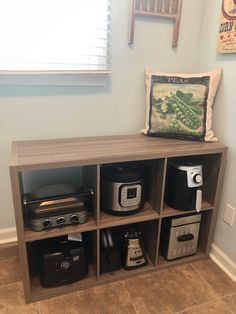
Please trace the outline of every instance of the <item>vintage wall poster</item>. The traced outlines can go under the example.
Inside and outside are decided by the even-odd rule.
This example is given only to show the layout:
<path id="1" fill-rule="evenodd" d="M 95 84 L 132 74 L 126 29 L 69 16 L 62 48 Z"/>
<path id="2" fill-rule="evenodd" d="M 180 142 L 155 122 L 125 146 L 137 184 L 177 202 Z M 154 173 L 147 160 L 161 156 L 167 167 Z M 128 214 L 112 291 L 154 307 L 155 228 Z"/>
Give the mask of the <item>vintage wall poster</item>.
<path id="1" fill-rule="evenodd" d="M 221 19 L 218 38 L 217 48 L 217 52 L 222 53 L 235 53 L 236 51 L 236 0 L 222 0 L 221 13 Z"/>

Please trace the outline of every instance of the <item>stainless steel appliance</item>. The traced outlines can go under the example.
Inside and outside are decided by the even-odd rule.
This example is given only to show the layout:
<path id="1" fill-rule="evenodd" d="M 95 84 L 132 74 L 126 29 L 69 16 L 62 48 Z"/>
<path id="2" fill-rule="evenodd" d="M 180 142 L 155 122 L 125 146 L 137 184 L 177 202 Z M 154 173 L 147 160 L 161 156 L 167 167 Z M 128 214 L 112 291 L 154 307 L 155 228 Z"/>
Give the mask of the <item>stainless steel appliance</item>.
<path id="1" fill-rule="evenodd" d="M 125 235 L 125 261 L 123 267 L 128 270 L 141 267 L 147 265 L 148 262 L 144 250 L 141 232 L 134 228 L 130 228 L 130 229 Z"/>
<path id="2" fill-rule="evenodd" d="M 89 218 L 88 203 L 88 197 L 94 192 L 90 189 L 85 190 L 84 188 L 76 189 L 72 186 L 68 184 L 55 184 L 53 185 L 44 186 L 24 195 L 24 201 L 26 215 L 28 216 L 30 228 L 34 231 L 40 231 L 52 228 L 53 227 L 60 227 L 71 224 L 81 224 L 87 222 Z"/>
<path id="3" fill-rule="evenodd" d="M 162 229 L 161 238 L 161 247 L 162 253 L 167 260 L 172 260 L 181 257 L 190 255 L 194 255 L 196 252 L 198 240 L 201 217 L 201 214 L 196 214 L 194 215 L 186 216 L 177 218 L 167 219 L 164 220 Z"/>
<path id="4" fill-rule="evenodd" d="M 178 210 L 186 210 L 184 211 L 193 210 L 200 211 L 202 206 L 202 190 L 203 182 L 202 165 L 189 163 L 181 164 L 174 162 L 170 161 L 168 164 L 166 184 L 165 195 L 165 201 L 167 205 L 174 208 Z"/>
<path id="5" fill-rule="evenodd" d="M 145 176 L 144 169 L 137 165 L 133 163 L 128 163 L 126 164 L 115 164 L 107 165 L 103 167 L 101 187 L 101 197 L 102 209 L 112 214 L 117 215 L 127 215 L 136 213 L 143 205 L 145 200 Z"/>

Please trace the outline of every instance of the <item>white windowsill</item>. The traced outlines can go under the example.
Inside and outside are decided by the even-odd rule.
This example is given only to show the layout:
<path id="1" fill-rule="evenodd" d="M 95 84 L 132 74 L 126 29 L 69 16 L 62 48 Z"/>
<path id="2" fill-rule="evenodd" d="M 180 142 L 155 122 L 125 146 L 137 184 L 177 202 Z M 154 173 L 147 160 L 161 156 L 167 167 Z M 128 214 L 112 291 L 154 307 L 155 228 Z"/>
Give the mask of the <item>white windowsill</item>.
<path id="1" fill-rule="evenodd" d="M 20 70 L 16 71 L 0 70 L 0 85 L 47 85 L 82 86 L 105 86 L 110 76 L 110 70 L 104 71 L 53 71 L 24 71 Z"/>

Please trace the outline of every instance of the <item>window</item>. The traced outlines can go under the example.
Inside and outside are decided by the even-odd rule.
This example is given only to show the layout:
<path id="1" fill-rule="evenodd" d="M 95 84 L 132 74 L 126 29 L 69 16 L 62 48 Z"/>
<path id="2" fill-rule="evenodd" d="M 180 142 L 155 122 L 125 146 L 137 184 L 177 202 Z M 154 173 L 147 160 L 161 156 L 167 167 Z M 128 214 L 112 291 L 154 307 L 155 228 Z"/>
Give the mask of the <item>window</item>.
<path id="1" fill-rule="evenodd" d="M 48 75 L 52 77 L 60 74 L 60 83 L 68 76 L 77 75 L 81 83 L 81 76 L 94 79 L 97 75 L 105 76 L 109 74 L 109 0 L 1 0 L 0 21 L 0 38 L 1 42 L 0 57 L 0 82 L 5 79 L 6 83 L 11 77 L 11 74 L 17 75 L 24 81 L 39 75 L 44 78 Z M 72 78 L 73 82 L 76 83 L 76 78 Z"/>

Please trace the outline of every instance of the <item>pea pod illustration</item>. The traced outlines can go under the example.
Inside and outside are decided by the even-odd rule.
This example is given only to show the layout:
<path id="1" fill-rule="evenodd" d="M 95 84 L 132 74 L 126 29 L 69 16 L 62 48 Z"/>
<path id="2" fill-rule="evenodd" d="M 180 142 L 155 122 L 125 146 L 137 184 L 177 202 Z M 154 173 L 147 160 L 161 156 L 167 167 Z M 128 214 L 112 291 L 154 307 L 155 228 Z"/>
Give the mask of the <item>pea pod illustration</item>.
<path id="1" fill-rule="evenodd" d="M 198 118 L 194 111 L 188 107 L 188 105 L 182 101 L 179 97 L 173 94 L 170 96 L 168 96 L 166 100 L 171 107 L 175 113 L 177 118 L 178 119 L 187 127 L 190 129 L 194 130 L 198 129 L 201 125 L 201 121 Z"/>

